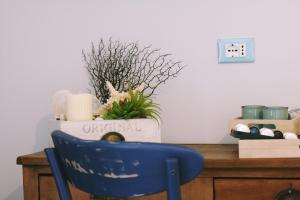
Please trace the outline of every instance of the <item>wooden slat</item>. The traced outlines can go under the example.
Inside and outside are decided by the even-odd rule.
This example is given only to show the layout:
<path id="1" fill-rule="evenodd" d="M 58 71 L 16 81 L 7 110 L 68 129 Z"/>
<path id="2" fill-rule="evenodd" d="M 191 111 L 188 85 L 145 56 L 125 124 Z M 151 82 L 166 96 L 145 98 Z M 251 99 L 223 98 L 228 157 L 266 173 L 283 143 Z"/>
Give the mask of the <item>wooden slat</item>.
<path id="1" fill-rule="evenodd" d="M 17 157 L 16 163 L 20 165 L 49 165 L 49 164 L 45 155 L 43 151 L 35 153 L 26 155 L 25 155 Z"/>
<path id="2" fill-rule="evenodd" d="M 238 153 L 238 144 L 191 144 L 189 145 L 183 145 L 194 149 L 203 155 L 205 159 L 205 168 L 250 168 L 300 168 L 300 158 L 273 158 L 263 159 L 259 158 L 255 159 L 246 159 L 244 158 L 240 159 Z M 26 165 L 48 165 L 48 163 L 44 153 L 39 151 L 38 153 L 27 155 L 21 156 L 17 158 L 17 164 Z"/>
<path id="3" fill-rule="evenodd" d="M 218 169 L 213 168 L 211 169 L 205 169 L 201 172 L 200 177 L 211 177 L 228 178 L 232 177 L 245 178 L 250 178 L 248 177 L 255 178 L 253 177 L 261 178 L 265 177 L 266 178 L 299 178 L 300 180 L 300 169 L 298 168 L 277 168 L 273 169 L 269 168 L 270 169 L 264 168 L 245 168 L 239 169 L 235 168 L 229 169 L 228 168 Z"/>
<path id="4" fill-rule="evenodd" d="M 291 158 L 300 157 L 300 150 L 299 146 L 300 144 L 300 140 L 296 140 L 276 139 L 269 139 L 267 140 L 240 140 L 239 143 L 239 157 L 242 158 L 286 158 L 290 157 Z"/>
<path id="5" fill-rule="evenodd" d="M 38 174 L 36 173 L 35 168 L 24 166 L 23 167 L 23 185 L 24 195 L 24 199 L 33 200 L 39 200 L 38 191 Z"/>

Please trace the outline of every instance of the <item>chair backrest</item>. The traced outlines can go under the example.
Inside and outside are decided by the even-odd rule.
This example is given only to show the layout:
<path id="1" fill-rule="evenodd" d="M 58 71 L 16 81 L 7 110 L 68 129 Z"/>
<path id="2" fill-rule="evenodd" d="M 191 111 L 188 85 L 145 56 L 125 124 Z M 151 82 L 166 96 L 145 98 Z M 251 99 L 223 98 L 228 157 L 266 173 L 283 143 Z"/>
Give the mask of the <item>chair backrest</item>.
<path id="1" fill-rule="evenodd" d="M 61 199 L 64 192 L 68 193 L 68 191 L 61 190 L 58 185 L 60 181 L 62 187 L 66 186 L 66 181 L 69 181 L 79 189 L 98 196 L 105 196 L 122 198 L 127 197 L 142 196 L 165 191 L 179 190 L 176 194 L 168 194 L 168 199 L 179 199 L 171 196 L 180 196 L 180 185 L 190 181 L 199 175 L 203 167 L 204 161 L 202 156 L 192 149 L 175 145 L 154 143 L 126 142 L 93 141 L 80 139 L 67 134 L 61 131 L 53 131 L 52 137 L 55 148 L 45 150 L 56 181 Z M 62 180 L 57 180 L 60 175 Z"/>

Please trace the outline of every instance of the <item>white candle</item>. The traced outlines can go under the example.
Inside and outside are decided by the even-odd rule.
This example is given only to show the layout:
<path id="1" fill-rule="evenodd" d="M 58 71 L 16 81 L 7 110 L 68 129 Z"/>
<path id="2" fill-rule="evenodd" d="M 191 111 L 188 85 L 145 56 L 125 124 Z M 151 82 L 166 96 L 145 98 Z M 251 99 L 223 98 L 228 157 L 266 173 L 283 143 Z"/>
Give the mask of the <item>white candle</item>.
<path id="1" fill-rule="evenodd" d="M 67 120 L 71 121 L 88 120 L 92 120 L 93 118 L 93 111 L 92 106 L 93 96 L 90 94 L 69 94 L 67 97 L 67 103 L 66 101 L 67 107 L 67 113 L 66 111 Z"/>

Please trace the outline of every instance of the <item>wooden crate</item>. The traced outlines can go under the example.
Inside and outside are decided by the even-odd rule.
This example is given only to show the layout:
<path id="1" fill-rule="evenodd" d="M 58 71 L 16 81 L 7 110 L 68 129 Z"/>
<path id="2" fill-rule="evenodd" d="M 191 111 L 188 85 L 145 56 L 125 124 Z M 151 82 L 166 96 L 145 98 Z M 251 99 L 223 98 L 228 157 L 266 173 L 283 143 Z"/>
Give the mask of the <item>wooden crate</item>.
<path id="1" fill-rule="evenodd" d="M 250 140 L 239 140 L 239 158 L 285 158 L 300 157 L 300 140 L 271 139 L 260 139 Z M 296 117 L 290 120 L 267 120 L 245 119 L 237 118 L 230 120 L 229 125 L 230 130 L 234 128 L 237 124 L 241 123 L 246 125 L 257 124 L 271 124 L 275 125 L 275 129 L 284 132 L 293 132 L 299 134 L 300 130 L 300 117 Z"/>
<path id="2" fill-rule="evenodd" d="M 130 119 L 128 120 L 102 120 L 80 121 L 64 121 L 50 120 L 48 125 L 49 132 L 49 136 L 52 131 L 56 130 L 60 130 L 79 138 L 89 140 L 99 140 L 103 138 L 107 133 L 112 132 L 116 132 L 122 135 L 126 141 L 152 142 L 161 143 L 161 126 L 158 122 L 153 119 Z M 52 145 L 51 141 L 49 145 Z"/>
<path id="3" fill-rule="evenodd" d="M 300 130 L 300 117 L 295 117 L 295 118 L 288 120 L 273 120 L 255 119 L 245 119 L 237 118 L 230 120 L 229 125 L 229 130 L 233 129 L 237 124 L 241 123 L 250 126 L 248 125 L 255 124 L 271 124 L 275 125 L 276 128 L 274 129 L 284 132 L 291 132 L 298 133 Z"/>
<path id="4" fill-rule="evenodd" d="M 276 139 L 265 139 L 263 140 L 239 140 L 239 158 L 285 158 L 300 157 L 300 140 L 298 139 L 294 140 Z"/>

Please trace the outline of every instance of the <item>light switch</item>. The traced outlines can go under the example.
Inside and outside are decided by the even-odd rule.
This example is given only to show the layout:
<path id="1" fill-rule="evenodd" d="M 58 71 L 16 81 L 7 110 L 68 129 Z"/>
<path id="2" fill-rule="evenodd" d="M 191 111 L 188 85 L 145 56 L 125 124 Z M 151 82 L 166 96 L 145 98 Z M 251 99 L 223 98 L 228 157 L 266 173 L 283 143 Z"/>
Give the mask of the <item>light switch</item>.
<path id="1" fill-rule="evenodd" d="M 235 63 L 250 62 L 254 62 L 254 39 L 252 38 L 238 38 L 234 39 L 219 39 L 218 42 L 218 62 L 221 63 Z"/>

